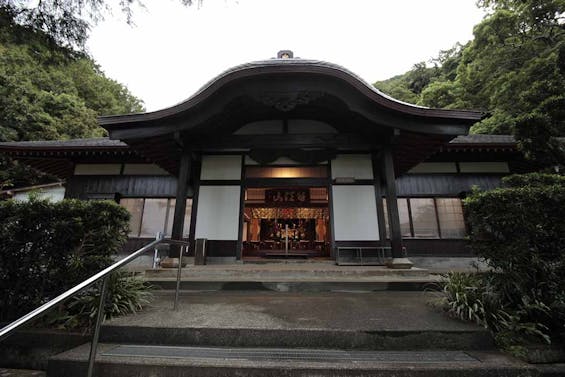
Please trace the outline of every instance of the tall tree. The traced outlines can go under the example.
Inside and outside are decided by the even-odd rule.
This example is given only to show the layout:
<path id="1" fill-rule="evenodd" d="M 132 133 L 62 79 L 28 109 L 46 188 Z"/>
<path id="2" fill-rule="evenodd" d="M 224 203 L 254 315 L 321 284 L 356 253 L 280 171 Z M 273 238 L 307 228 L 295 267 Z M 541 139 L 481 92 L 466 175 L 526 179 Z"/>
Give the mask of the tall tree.
<path id="1" fill-rule="evenodd" d="M 473 127 L 474 133 L 514 134 L 525 155 L 545 165 L 565 164 L 565 154 L 562 146 L 554 137 L 565 135 L 565 57 L 565 0 L 480 0 L 478 5 L 488 10 L 488 14 L 474 29 L 474 39 L 461 49 L 441 54 L 439 58 L 433 61 L 441 73 L 432 78 L 416 97 L 414 102 L 425 106 L 447 108 L 475 108 L 487 111 L 491 115 Z M 407 77 L 419 71 L 415 69 L 402 76 Z M 396 93 L 402 93 L 401 89 L 396 88 Z M 379 88 L 380 83 L 374 83 Z"/>
<path id="2" fill-rule="evenodd" d="M 0 0 L 0 10 L 7 14 L 15 24 L 24 26 L 34 31 L 43 33 L 49 36 L 56 45 L 82 50 L 88 37 L 90 28 L 108 14 L 120 10 L 126 17 L 127 23 L 132 23 L 134 10 L 143 6 L 143 0 L 121 0 L 117 1 L 99 0 Z M 191 5 L 194 0 L 180 0 L 181 4 Z M 198 0 L 199 4 L 203 0 Z"/>
<path id="3" fill-rule="evenodd" d="M 63 139 L 102 136 L 105 131 L 97 125 L 96 116 L 118 114 L 143 111 L 143 103 L 129 92 L 126 87 L 106 77 L 97 65 L 88 56 L 70 49 L 53 44 L 52 38 L 48 35 L 14 23 L 10 16 L 2 13 L 0 8 L 0 141 L 41 140 Z M 4 158 L 0 163 L 0 186 L 43 183 L 43 177 Z"/>
<path id="4" fill-rule="evenodd" d="M 55 48 L 46 40 L 46 36 L 40 32 L 35 32 L 17 25 L 9 24 L 9 19 L 3 19 L 0 12 L 0 141 L 67 139 L 81 137 L 101 136 L 104 132 L 97 125 L 96 116 L 143 111 L 142 102 L 131 94 L 124 86 L 106 77 L 91 59 L 86 56 L 65 48 Z"/>

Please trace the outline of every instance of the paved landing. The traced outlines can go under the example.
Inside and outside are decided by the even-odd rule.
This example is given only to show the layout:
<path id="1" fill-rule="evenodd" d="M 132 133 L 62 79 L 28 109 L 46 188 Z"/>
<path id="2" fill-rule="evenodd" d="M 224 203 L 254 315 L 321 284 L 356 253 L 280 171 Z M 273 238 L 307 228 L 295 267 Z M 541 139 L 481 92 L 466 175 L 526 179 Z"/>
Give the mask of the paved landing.
<path id="1" fill-rule="evenodd" d="M 16 369 L 12 369 L 0 368 L 0 377 L 45 377 L 46 375 L 47 374 L 43 371 L 32 370 Z"/>
<path id="2" fill-rule="evenodd" d="M 436 296 L 430 292 L 402 292 L 386 291 L 366 293 L 346 292 L 316 293 L 292 293 L 245 291 L 221 292 L 181 292 L 178 311 L 172 311 L 173 299 L 173 292 L 157 293 L 152 303 L 140 313 L 107 321 L 105 325 L 172 328 L 193 327 L 224 328 L 295 329 L 340 329 L 354 331 L 476 331 L 481 329 L 474 325 L 449 318 L 441 312 L 428 305 Z"/>
<path id="3" fill-rule="evenodd" d="M 182 269 L 182 279 L 194 281 L 224 281 L 281 282 L 376 282 L 409 281 L 413 280 L 420 281 L 425 280 L 436 281 L 437 277 L 430 277 L 427 269 L 414 268 L 403 270 L 390 269 L 383 266 L 338 266 L 331 262 L 320 262 L 316 263 L 281 263 L 259 264 L 222 264 L 198 266 L 190 265 Z M 160 268 L 145 271 L 145 278 L 149 280 L 154 279 L 175 279 L 177 275 L 177 268 Z"/>

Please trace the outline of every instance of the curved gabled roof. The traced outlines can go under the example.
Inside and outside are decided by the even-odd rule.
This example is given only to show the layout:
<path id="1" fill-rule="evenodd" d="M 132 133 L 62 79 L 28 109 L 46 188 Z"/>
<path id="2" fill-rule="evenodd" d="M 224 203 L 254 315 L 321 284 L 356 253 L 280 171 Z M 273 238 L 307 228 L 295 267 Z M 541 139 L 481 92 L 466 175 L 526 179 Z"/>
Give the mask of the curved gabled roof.
<path id="1" fill-rule="evenodd" d="M 106 128 L 140 122 L 152 122 L 180 114 L 191 109 L 210 97 L 219 89 L 235 80 L 279 73 L 306 73 L 322 75 L 343 81 L 357 89 L 359 93 L 363 95 L 377 106 L 395 112 L 416 117 L 451 120 L 471 124 L 481 119 L 485 114 L 479 111 L 471 110 L 458 110 L 436 109 L 409 104 L 395 99 L 383 93 L 357 75 L 343 67 L 335 64 L 322 61 L 292 58 L 290 59 L 274 59 L 252 62 L 236 66 L 225 71 L 211 80 L 189 98 L 173 106 L 161 110 L 143 113 L 99 117 L 99 123 Z"/>

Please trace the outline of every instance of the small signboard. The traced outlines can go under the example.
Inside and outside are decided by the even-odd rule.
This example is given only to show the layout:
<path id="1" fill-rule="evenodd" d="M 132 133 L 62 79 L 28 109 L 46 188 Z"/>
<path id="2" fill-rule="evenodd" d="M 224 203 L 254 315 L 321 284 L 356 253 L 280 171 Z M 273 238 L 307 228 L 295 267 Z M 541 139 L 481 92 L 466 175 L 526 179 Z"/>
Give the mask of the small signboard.
<path id="1" fill-rule="evenodd" d="M 310 202 L 310 193 L 309 189 L 270 189 L 265 191 L 265 202 L 270 204 L 289 205 L 297 205 L 306 204 Z"/>

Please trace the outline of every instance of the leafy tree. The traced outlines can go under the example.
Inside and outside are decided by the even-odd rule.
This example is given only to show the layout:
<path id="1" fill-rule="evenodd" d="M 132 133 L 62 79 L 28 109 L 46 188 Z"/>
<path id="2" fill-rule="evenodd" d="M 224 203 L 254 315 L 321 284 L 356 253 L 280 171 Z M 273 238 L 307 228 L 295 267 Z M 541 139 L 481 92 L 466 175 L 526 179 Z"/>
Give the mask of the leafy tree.
<path id="1" fill-rule="evenodd" d="M 96 116 L 123 113 L 137 112 L 144 110 L 141 101 L 133 96 L 124 86 L 106 77 L 90 58 L 63 48 L 54 49 L 43 39 L 43 35 L 22 28 L 17 25 L 0 27 L 0 141 L 37 140 L 47 140 L 102 136 L 104 131 L 97 125 Z M 22 42 L 20 37 L 26 34 L 28 42 Z M 17 33 L 11 34 L 12 29 L 18 29 Z"/>
<path id="2" fill-rule="evenodd" d="M 114 2 L 103 0 L 9 0 L 0 0 L 0 11 L 8 15 L 11 21 L 33 31 L 42 33 L 48 36 L 55 45 L 69 47 L 80 50 L 84 48 L 91 27 L 113 11 L 120 10 L 126 17 L 126 21 L 131 24 L 133 20 L 134 8 L 143 7 L 143 0 L 121 0 Z M 180 0 L 181 4 L 191 5 L 193 0 Z"/>
<path id="3" fill-rule="evenodd" d="M 477 133 L 514 134 L 526 156 L 544 165 L 565 164 L 565 150 L 554 138 L 565 134 L 565 0 L 479 0 L 478 5 L 488 10 L 489 14 L 474 28 L 474 39 L 466 45 L 442 52 L 433 61 L 438 72 L 418 91 L 413 91 L 407 78 L 422 74 L 419 66 L 405 74 L 392 79 L 397 86 L 382 86 L 381 82 L 374 85 L 394 96 L 390 89 L 394 88 L 395 94 L 408 90 L 416 96 L 400 98 L 423 106 L 446 108 L 472 108 L 485 110 L 491 115 L 475 125 L 471 131 Z"/>
<path id="4" fill-rule="evenodd" d="M 118 114 L 143 111 L 143 102 L 131 94 L 126 87 L 106 77 L 94 61 L 84 54 L 54 44 L 50 36 L 17 24 L 0 8 L 0 141 L 41 140 L 64 139 L 103 136 L 105 131 L 97 125 L 96 116 Z M 41 175 L 3 157 L 0 161 L 0 187 L 5 187 L 44 183 L 46 178 Z"/>
<path id="5" fill-rule="evenodd" d="M 378 88 L 378 89 L 397 99 L 410 103 L 417 103 L 423 89 L 432 82 L 434 81 L 439 74 L 437 67 L 427 67 L 426 62 L 419 62 L 413 66 L 413 69 L 404 74 L 396 76 L 390 79 L 378 82 L 373 85 Z"/>
<path id="6" fill-rule="evenodd" d="M 380 81 L 375 83 L 374 86 L 381 91 L 387 94 L 396 99 L 409 103 L 416 103 L 419 98 L 418 94 L 409 89 L 407 74 L 402 74 L 404 75 L 399 75 L 386 80 Z"/>
<path id="7" fill-rule="evenodd" d="M 451 104 L 447 98 L 439 99 L 446 96 L 451 97 L 454 95 L 446 93 L 447 86 L 436 87 L 442 94 L 431 93 L 429 88 L 444 83 L 450 82 L 454 80 L 457 74 L 457 68 L 460 63 L 463 45 L 457 44 L 450 49 L 440 51 L 438 57 L 430 61 L 431 67 L 424 62 L 416 63 L 410 71 L 387 80 L 377 82 L 373 85 L 394 98 L 405 102 L 433 107 L 456 107 L 455 102 Z"/>

